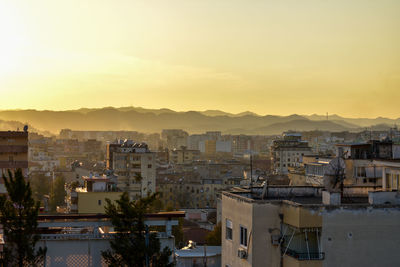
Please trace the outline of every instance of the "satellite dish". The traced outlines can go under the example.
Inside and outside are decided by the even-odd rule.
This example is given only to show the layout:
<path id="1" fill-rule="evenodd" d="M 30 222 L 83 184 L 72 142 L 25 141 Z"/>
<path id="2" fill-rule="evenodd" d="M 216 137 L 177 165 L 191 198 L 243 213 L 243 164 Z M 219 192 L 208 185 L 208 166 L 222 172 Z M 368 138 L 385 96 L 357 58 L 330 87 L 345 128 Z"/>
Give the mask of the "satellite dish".
<path id="1" fill-rule="evenodd" d="M 23 132 L 28 132 L 28 125 L 25 125 L 23 129 L 25 131 Z"/>
<path id="2" fill-rule="evenodd" d="M 324 177 L 323 179 L 326 190 L 330 192 L 338 191 L 342 190 L 343 183 L 345 176 L 345 168 L 346 166 L 344 161 L 341 157 L 337 157 L 333 159 L 332 159 L 329 163 L 325 168 Z M 340 188 L 338 188 L 338 185 L 340 185 Z"/>

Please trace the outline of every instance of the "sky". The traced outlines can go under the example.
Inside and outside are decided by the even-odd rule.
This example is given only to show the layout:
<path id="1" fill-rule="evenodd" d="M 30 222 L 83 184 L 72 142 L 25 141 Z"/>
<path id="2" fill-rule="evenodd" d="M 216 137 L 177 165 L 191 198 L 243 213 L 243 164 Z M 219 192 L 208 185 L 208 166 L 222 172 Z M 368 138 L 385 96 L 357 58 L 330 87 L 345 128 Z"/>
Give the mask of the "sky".
<path id="1" fill-rule="evenodd" d="M 400 1 L 396 0 L 275 0 L 117 0 L 25 0 L 0 0 L 0 109 L 43 109 L 64 110 L 84 107 L 125 106 L 139 106 L 149 108 L 170 108 L 178 111 L 216 109 L 236 113 L 248 110 L 261 114 L 287 115 L 292 114 L 334 113 L 351 117 L 400 117 Z"/>

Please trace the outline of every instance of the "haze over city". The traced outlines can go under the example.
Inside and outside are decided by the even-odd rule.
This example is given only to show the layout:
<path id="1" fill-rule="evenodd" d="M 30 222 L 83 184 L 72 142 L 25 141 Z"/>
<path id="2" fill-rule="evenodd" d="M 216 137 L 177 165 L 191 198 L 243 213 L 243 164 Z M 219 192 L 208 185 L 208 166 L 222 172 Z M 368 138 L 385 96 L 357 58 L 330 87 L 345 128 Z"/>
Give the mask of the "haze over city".
<path id="1" fill-rule="evenodd" d="M 107 266 L 136 267 L 390 267 L 400 266 L 400 116 L 400 0 L 41 0 L 0 0 L 0 266 L 103 267 Z"/>

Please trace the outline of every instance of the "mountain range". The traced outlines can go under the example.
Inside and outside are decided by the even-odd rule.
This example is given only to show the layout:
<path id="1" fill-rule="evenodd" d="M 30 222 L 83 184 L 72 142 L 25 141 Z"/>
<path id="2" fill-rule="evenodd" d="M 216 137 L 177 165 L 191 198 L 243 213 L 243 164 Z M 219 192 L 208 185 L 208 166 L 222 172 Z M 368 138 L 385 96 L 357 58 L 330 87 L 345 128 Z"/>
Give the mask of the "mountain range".
<path id="1" fill-rule="evenodd" d="M 68 128 L 74 130 L 130 130 L 150 133 L 159 132 L 163 129 L 182 129 L 192 133 L 202 133 L 206 131 L 221 131 L 225 134 L 242 134 L 267 135 L 280 134 L 287 130 L 302 131 L 320 130 L 325 131 L 360 131 L 370 128 L 377 130 L 388 130 L 395 125 L 400 123 L 400 118 L 394 119 L 380 117 L 376 118 L 347 118 L 336 115 L 325 116 L 316 114 L 310 115 L 299 115 L 295 114 L 287 116 L 267 115 L 261 115 L 248 111 L 236 114 L 226 112 L 218 110 L 194 111 L 179 112 L 169 109 L 149 109 L 138 107 L 106 107 L 102 108 L 85 108 L 74 110 L 59 111 L 43 110 L 0 110 L 0 119 L 4 124 L 10 121 L 20 123 L 17 125 L 29 124 L 39 132 L 48 131 L 56 135 L 61 129 Z"/>

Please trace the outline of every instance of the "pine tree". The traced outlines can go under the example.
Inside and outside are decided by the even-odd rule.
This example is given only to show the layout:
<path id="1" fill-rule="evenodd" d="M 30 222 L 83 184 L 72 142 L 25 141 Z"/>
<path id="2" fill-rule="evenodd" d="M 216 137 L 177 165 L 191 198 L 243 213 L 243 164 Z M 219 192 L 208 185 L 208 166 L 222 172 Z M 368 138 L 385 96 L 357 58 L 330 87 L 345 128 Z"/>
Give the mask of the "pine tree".
<path id="1" fill-rule="evenodd" d="M 0 196 L 0 222 L 3 226 L 4 236 L 5 242 L 3 264 L 5 266 L 36 266 L 43 261 L 46 253 L 46 248 L 39 248 L 37 251 L 35 247 L 40 237 L 37 233 L 37 221 L 40 203 L 39 201 L 34 201 L 29 182 L 26 182 L 20 169 L 15 172 L 14 177 L 10 170 L 8 173 L 8 179 L 4 174 L 3 178 L 8 195 Z"/>
<path id="2" fill-rule="evenodd" d="M 64 176 L 60 176 L 56 178 L 55 178 L 53 182 L 51 187 L 50 198 L 50 208 L 51 212 L 56 212 L 57 210 L 57 206 L 63 206 L 65 203 L 65 198 L 66 194 L 65 187 L 65 180 Z"/>
<path id="3" fill-rule="evenodd" d="M 160 242 L 155 233 L 149 232 L 148 228 L 145 224 L 145 217 L 152 204 L 156 198 L 156 194 L 152 194 L 147 197 L 132 201 L 129 200 L 128 193 L 124 192 L 114 205 L 108 198 L 105 208 L 106 214 L 110 216 L 116 235 L 115 239 L 110 241 L 111 250 L 103 251 L 102 255 L 109 266 L 118 266 L 141 267 L 146 266 L 146 259 L 148 262 L 148 266 L 155 267 L 171 267 L 175 265 L 169 262 L 170 255 L 172 254 L 171 250 L 167 247 L 160 251 Z"/>

